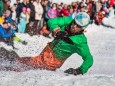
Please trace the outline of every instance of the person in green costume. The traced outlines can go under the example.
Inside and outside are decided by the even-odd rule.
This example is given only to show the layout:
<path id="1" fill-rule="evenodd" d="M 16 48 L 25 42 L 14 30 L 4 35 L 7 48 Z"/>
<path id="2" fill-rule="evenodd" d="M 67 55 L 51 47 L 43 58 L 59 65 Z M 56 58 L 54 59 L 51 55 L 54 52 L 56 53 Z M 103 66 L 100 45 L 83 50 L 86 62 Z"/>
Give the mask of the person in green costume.
<path id="1" fill-rule="evenodd" d="M 59 38 L 57 39 L 61 39 L 63 40 L 58 40 L 58 43 L 56 43 L 56 40 L 53 40 L 50 45 L 53 47 L 55 43 L 55 47 L 53 49 L 53 51 L 56 57 L 60 60 L 64 60 L 64 61 L 73 54 L 76 53 L 80 55 L 82 57 L 83 61 L 82 65 L 78 68 L 74 69 L 75 68 L 70 68 L 64 71 L 66 73 L 77 75 L 81 74 L 85 74 L 92 65 L 93 63 L 93 58 L 91 54 L 87 43 L 87 39 L 83 32 L 84 32 L 85 29 L 88 25 L 90 20 L 89 15 L 83 12 L 81 12 L 76 15 L 75 19 L 72 19 L 68 17 L 60 17 L 52 19 L 51 18 L 48 22 L 48 24 L 50 31 L 54 33 L 54 37 Z M 66 42 L 66 38 L 69 38 L 70 41 L 71 39 L 70 43 L 67 41 Z M 71 43 L 72 40 L 73 43 Z"/>
<path id="2" fill-rule="evenodd" d="M 20 63 L 26 65 L 26 69 L 25 70 L 32 69 L 45 69 L 55 71 L 56 69 L 61 67 L 68 57 L 69 58 L 72 54 L 76 53 L 80 55 L 82 57 L 83 61 L 83 62 L 80 67 L 76 68 L 77 69 L 71 68 L 70 68 L 64 71 L 64 73 L 66 73 L 76 75 L 85 74 L 92 65 L 93 63 L 93 58 L 90 52 L 87 42 L 87 40 L 84 34 L 85 29 L 88 25 L 90 20 L 90 18 L 88 14 L 83 12 L 79 12 L 75 17 L 75 19 L 72 19 L 68 17 L 59 17 L 51 19 L 47 23 L 50 30 L 53 33 L 54 39 L 53 41 L 47 44 L 47 45 L 38 56 L 30 57 L 29 58 L 27 57 L 20 58 L 16 55 L 12 57 L 15 57 L 14 62 L 18 62 L 20 65 Z M 8 70 L 19 71 L 24 71 L 24 69 L 24 68 L 17 66 L 19 67 L 15 67 L 7 68 Z M 6 51 L 5 48 L 4 51 Z M 8 60 L 10 60 L 9 57 Z M 22 68 L 23 70 L 21 70 Z"/>
<path id="3" fill-rule="evenodd" d="M 0 0 L 0 15 L 2 15 L 3 8 L 3 4 L 2 0 Z"/>

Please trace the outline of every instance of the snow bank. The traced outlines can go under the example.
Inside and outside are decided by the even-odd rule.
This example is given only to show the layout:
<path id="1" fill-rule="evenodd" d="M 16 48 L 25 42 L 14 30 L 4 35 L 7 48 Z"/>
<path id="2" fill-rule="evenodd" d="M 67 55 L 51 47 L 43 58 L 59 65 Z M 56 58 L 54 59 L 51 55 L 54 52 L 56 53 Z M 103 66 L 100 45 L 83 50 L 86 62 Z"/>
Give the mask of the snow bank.
<path id="1" fill-rule="evenodd" d="M 106 26 L 115 28 L 115 18 L 107 18 L 105 17 L 102 21 L 102 23 Z"/>

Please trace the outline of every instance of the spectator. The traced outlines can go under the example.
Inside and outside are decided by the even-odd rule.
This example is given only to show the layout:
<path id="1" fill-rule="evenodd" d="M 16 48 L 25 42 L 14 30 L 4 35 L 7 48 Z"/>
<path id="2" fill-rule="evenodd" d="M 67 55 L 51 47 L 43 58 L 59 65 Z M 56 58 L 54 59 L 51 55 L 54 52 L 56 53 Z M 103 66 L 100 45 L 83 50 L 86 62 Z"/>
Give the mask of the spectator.
<path id="1" fill-rule="evenodd" d="M 99 25 L 102 23 L 102 20 L 105 16 L 105 12 L 103 11 L 99 11 L 96 17 L 96 24 Z"/>
<path id="2" fill-rule="evenodd" d="M 85 7 L 84 6 L 83 2 L 80 2 L 80 3 L 77 9 L 81 9 L 80 10 Z"/>
<path id="3" fill-rule="evenodd" d="M 73 14 L 74 12 L 72 8 L 68 11 L 70 11 L 70 16 L 68 17 L 73 18 Z"/>
<path id="4" fill-rule="evenodd" d="M 26 22 L 26 24 L 29 24 L 30 20 L 29 22 L 30 18 L 31 10 L 30 8 L 27 8 L 26 17 L 27 17 Z"/>
<path id="5" fill-rule="evenodd" d="M 42 0 L 42 4 L 43 10 L 44 11 L 43 14 L 42 19 L 44 20 L 43 25 L 43 26 L 40 31 L 40 35 L 42 35 L 46 37 L 47 37 L 51 38 L 49 36 L 50 32 L 47 27 L 47 21 L 49 18 L 47 14 L 49 9 L 51 8 L 50 5 L 49 1 L 47 0 Z"/>
<path id="6" fill-rule="evenodd" d="M 15 32 L 15 30 L 11 29 L 8 22 L 4 22 L 1 26 L 0 24 L 0 41 L 2 41 L 8 44 L 8 45 L 12 45 L 13 47 L 13 39 L 12 38 Z"/>
<path id="7" fill-rule="evenodd" d="M 21 18 L 19 18 L 22 11 L 23 6 L 22 5 L 20 1 L 21 0 L 15 0 L 17 1 L 17 5 L 16 12 L 17 21 L 19 24 L 19 19 Z"/>
<path id="8" fill-rule="evenodd" d="M 43 14 L 45 21 L 46 21 L 46 23 L 49 18 L 47 14 L 48 11 L 51 7 L 50 2 L 46 0 L 44 1 L 42 6 L 43 6 L 44 13 Z"/>
<path id="9" fill-rule="evenodd" d="M 35 16 L 35 8 L 33 4 L 34 1 L 33 0 L 29 0 L 29 3 L 27 5 L 27 10 L 29 7 L 30 11 L 30 12 L 29 16 L 30 14 L 29 23 L 27 23 L 27 26 L 26 31 L 28 34 L 33 35 L 34 31 L 33 24 L 34 26 Z"/>
<path id="10" fill-rule="evenodd" d="M 92 18 L 93 14 L 92 16 L 93 11 L 92 13 L 93 6 L 92 5 L 92 1 L 90 0 L 87 6 L 88 12 L 90 13 L 88 13 L 90 17 L 91 21 L 92 19 Z M 92 23 L 93 21 L 90 22 Z"/>
<path id="11" fill-rule="evenodd" d="M 114 6 L 115 4 L 115 0 L 109 0 L 109 2 L 110 6 Z"/>
<path id="12" fill-rule="evenodd" d="M 40 2 L 40 0 L 37 0 L 33 3 L 35 7 L 35 16 L 34 29 L 34 34 L 38 34 L 42 26 L 41 21 L 43 13 L 43 8 Z M 39 10 L 38 11 L 38 9 L 39 9 Z"/>
<path id="13" fill-rule="evenodd" d="M 14 32 L 16 32 L 12 29 L 10 27 L 8 22 L 4 22 L 1 26 L 0 24 L 0 37 L 3 38 L 9 38 L 14 35 Z M 9 28 L 10 28 L 10 29 L 9 30 Z M 12 31 L 9 31 L 10 30 Z"/>
<path id="14" fill-rule="evenodd" d="M 15 3 L 12 7 L 11 5 L 11 9 L 12 13 L 11 12 L 12 17 L 11 17 L 13 21 L 16 21 L 16 7 L 17 7 Z"/>
<path id="15" fill-rule="evenodd" d="M 48 11 L 48 17 L 51 18 L 56 18 L 57 16 L 57 7 L 55 3 L 54 3 L 50 9 Z"/>
<path id="16" fill-rule="evenodd" d="M 3 0 L 3 12 L 7 10 L 9 10 L 10 6 L 10 2 L 11 4 L 10 0 Z"/>
<path id="17" fill-rule="evenodd" d="M 62 9 L 61 5 L 60 4 L 57 8 L 57 15 L 60 16 L 62 16 L 60 14 L 62 13 L 60 13 Z"/>
<path id="18" fill-rule="evenodd" d="M 28 8 L 27 7 L 28 2 L 29 4 L 28 0 L 23 0 L 22 5 L 22 7 Z"/>
<path id="19" fill-rule="evenodd" d="M 8 22 L 12 25 L 14 25 L 14 20 L 11 19 L 11 11 L 10 10 L 6 10 L 3 15 L 4 15 L 6 23 L 7 22 Z"/>
<path id="20" fill-rule="evenodd" d="M 4 16 L 0 15 L 0 25 L 3 24 L 4 20 Z"/>
<path id="21" fill-rule="evenodd" d="M 30 18 L 29 21 L 33 23 L 34 23 L 35 19 L 35 8 L 33 4 L 34 0 L 29 0 L 29 3 L 27 4 L 27 8 L 30 8 L 31 12 L 30 14 Z"/>
<path id="22" fill-rule="evenodd" d="M 15 49 L 13 41 L 17 41 L 22 43 L 22 44 L 26 45 L 27 43 L 28 42 L 24 41 L 16 36 L 15 35 L 15 31 L 16 29 L 12 27 L 11 26 L 9 22 L 5 22 L 1 25 L 0 26 L 0 41 L 5 42 L 7 44 L 12 46 L 14 50 L 14 47 Z"/>
<path id="23" fill-rule="evenodd" d="M 95 19 L 96 13 L 96 2 L 94 0 L 92 3 L 92 13 L 91 22 L 93 23 Z"/>
<path id="24" fill-rule="evenodd" d="M 110 7 L 109 2 L 108 0 L 104 0 L 102 3 L 103 7 L 105 8 L 109 8 Z"/>
<path id="25" fill-rule="evenodd" d="M 98 0 L 96 4 L 96 12 L 99 12 L 100 11 L 102 7 L 102 3 L 101 0 Z"/>
<path id="26" fill-rule="evenodd" d="M 63 16 L 69 16 L 70 14 L 67 8 L 68 6 L 65 4 L 60 13 L 62 17 Z"/>
<path id="27" fill-rule="evenodd" d="M 2 15 L 3 8 L 3 4 L 2 0 L 0 0 L 0 15 Z"/>
<path id="28" fill-rule="evenodd" d="M 72 2 L 71 5 L 74 10 L 76 7 L 76 2 Z"/>
<path id="29" fill-rule="evenodd" d="M 18 32 L 23 33 L 25 32 L 26 26 L 27 17 L 26 14 L 27 10 L 24 6 L 22 9 L 22 11 L 20 17 L 20 21 L 18 27 Z"/>
<path id="30" fill-rule="evenodd" d="M 45 25 L 48 19 L 47 13 L 50 8 L 50 6 L 48 4 L 48 0 L 42 0 L 43 13 L 42 19 L 43 17 L 44 21 L 44 23 Z"/>

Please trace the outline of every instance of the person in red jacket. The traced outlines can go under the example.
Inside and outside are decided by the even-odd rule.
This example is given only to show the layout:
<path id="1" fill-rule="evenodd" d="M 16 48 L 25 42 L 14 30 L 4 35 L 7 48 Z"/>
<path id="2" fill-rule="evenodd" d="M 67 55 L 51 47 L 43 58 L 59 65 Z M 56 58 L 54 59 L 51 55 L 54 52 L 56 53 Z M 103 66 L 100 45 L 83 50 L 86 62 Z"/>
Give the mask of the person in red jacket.
<path id="1" fill-rule="evenodd" d="M 115 0 L 110 0 L 109 2 L 110 6 L 114 6 L 115 4 Z"/>
<path id="2" fill-rule="evenodd" d="M 68 8 L 67 10 L 67 5 L 65 4 L 60 13 L 61 16 L 69 16 L 70 14 Z"/>
<path id="3" fill-rule="evenodd" d="M 95 23 L 98 25 L 100 25 L 101 24 L 103 19 L 106 15 L 105 16 L 105 11 L 99 11 L 96 16 L 96 17 Z"/>

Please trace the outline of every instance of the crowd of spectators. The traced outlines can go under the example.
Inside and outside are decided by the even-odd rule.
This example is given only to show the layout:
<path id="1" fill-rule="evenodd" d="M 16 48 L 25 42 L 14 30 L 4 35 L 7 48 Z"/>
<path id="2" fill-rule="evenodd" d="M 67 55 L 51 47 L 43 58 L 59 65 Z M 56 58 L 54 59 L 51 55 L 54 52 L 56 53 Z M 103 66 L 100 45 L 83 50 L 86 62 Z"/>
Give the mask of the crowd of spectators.
<path id="1" fill-rule="evenodd" d="M 27 33 L 31 35 L 31 36 L 36 35 L 43 35 L 48 37 L 50 33 L 47 26 L 47 22 L 49 19 L 58 17 L 63 16 L 67 16 L 73 18 L 74 18 L 75 15 L 80 12 L 85 12 L 89 14 L 91 21 L 91 23 L 95 23 L 98 25 L 100 25 L 104 17 L 108 17 L 111 9 L 115 9 L 115 1 L 113 0 L 97 0 L 99 1 L 91 0 L 85 0 L 87 1 L 82 0 L 81 2 L 75 1 L 77 2 L 72 2 L 72 3 L 68 5 L 63 3 L 57 4 L 59 3 L 52 3 L 51 1 L 45 0 L 24 0 L 21 2 L 20 0 L 16 0 L 16 3 L 12 5 L 10 0 L 0 0 L 0 37 L 3 38 L 8 38 L 12 36 L 15 32 L 22 33 Z"/>

